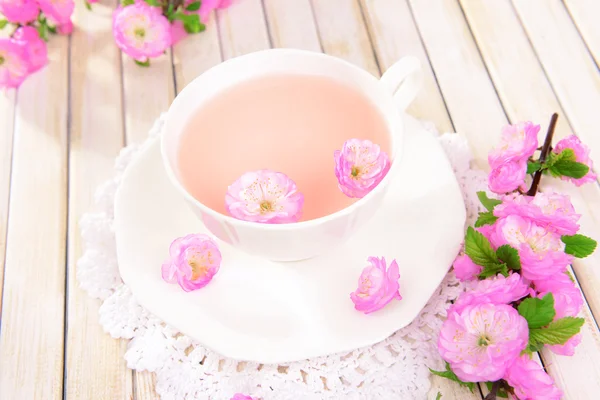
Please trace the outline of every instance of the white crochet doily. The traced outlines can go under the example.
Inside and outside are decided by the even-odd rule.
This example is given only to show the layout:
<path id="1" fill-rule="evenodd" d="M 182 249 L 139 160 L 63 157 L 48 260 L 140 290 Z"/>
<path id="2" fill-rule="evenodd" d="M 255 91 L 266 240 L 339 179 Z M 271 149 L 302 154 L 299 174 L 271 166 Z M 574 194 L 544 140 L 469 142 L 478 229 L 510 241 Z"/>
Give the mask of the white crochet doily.
<path id="1" fill-rule="evenodd" d="M 100 324 L 113 338 L 130 339 L 125 357 L 128 368 L 156 372 L 156 390 L 163 400 L 180 400 L 203 399 L 226 400 L 239 392 L 266 400 L 301 399 L 305 400 L 346 399 L 425 399 L 431 385 L 428 367 L 442 368 L 436 345 L 437 334 L 445 317 L 448 304 L 463 289 L 452 273 L 446 277 L 415 321 L 385 340 L 370 347 L 357 349 L 352 352 L 332 355 L 280 365 L 265 365 L 226 359 L 166 325 L 137 303 L 130 290 L 120 279 L 117 263 L 113 223 L 114 196 L 124 170 L 138 152 L 147 145 L 148 141 L 141 145 L 132 145 L 124 148 L 117 159 L 115 176 L 98 189 L 94 210 L 84 215 L 80 223 L 85 251 L 77 266 L 77 277 L 82 288 L 91 296 L 103 301 L 99 311 Z M 456 134 L 443 134 L 439 139 L 449 158 L 461 187 L 467 209 L 468 225 L 473 223 L 480 206 L 475 192 L 486 185 L 483 172 L 470 169 L 471 155 L 465 140 Z M 149 132 L 150 138 L 160 134 L 163 121 L 161 116 Z M 424 123 L 425 128 L 435 133 L 434 124 Z"/>

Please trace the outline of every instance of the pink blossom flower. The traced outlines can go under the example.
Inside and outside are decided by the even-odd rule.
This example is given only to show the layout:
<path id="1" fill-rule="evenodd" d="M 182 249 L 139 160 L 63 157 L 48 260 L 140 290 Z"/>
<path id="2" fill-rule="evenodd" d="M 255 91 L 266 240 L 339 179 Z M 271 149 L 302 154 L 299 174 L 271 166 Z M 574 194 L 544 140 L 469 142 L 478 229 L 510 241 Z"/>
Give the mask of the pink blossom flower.
<path id="1" fill-rule="evenodd" d="M 554 298 L 556 314 L 555 320 L 561 318 L 568 316 L 574 317 L 578 315 L 584 303 L 583 297 L 579 289 L 566 273 L 560 272 L 543 279 L 533 281 L 535 289 L 539 292 L 539 297 L 543 297 L 548 293 L 552 293 Z"/>
<path id="2" fill-rule="evenodd" d="M 556 234 L 536 225 L 528 219 L 515 215 L 510 215 L 498 220 L 495 224 L 495 230 L 490 237 L 492 244 L 496 247 L 507 244 L 518 250 L 522 267 L 521 272 L 522 276 L 529 280 L 541 280 L 559 272 L 564 271 L 573 258 L 564 252 L 564 244 Z"/>
<path id="3" fill-rule="evenodd" d="M 73 23 L 70 21 L 67 22 L 62 24 L 60 24 L 57 28 L 59 33 L 64 35 L 68 35 L 72 33 L 73 29 Z"/>
<path id="4" fill-rule="evenodd" d="M 593 165 L 593 160 L 589 157 L 590 149 L 582 143 L 578 137 L 574 135 L 570 135 L 557 143 L 553 150 L 554 153 L 560 153 L 565 149 L 572 149 L 575 154 L 575 158 L 577 162 L 587 165 L 589 168 L 589 172 L 584 177 L 577 179 L 566 177 L 562 177 L 563 180 L 569 180 L 578 186 L 582 185 L 589 182 L 594 182 L 597 178 L 596 174 L 592 171 Z"/>
<path id="5" fill-rule="evenodd" d="M 202 22 L 206 23 L 208 20 L 213 10 L 226 8 L 232 4 L 232 0 L 203 0 L 199 12 Z"/>
<path id="6" fill-rule="evenodd" d="M 527 167 L 526 161 L 509 161 L 502 164 L 499 164 L 490 172 L 488 180 L 488 186 L 491 191 L 495 193 L 502 194 L 514 191 L 524 184 Z"/>
<path id="7" fill-rule="evenodd" d="M 506 277 L 500 274 L 495 277 L 473 282 L 468 286 L 467 291 L 460 296 L 452 307 L 452 310 L 459 313 L 468 305 L 487 303 L 498 305 L 507 304 L 520 299 L 530 294 L 529 284 L 524 281 L 519 274 L 513 273 Z"/>
<path id="8" fill-rule="evenodd" d="M 46 16 L 50 22 L 58 25 L 65 24 L 69 22 L 73 13 L 75 5 L 73 0 L 38 0 L 39 6 Z"/>
<path id="9" fill-rule="evenodd" d="M 226 208 L 230 215 L 241 220 L 264 223 L 286 223 L 297 222 L 301 217 L 304 200 L 303 194 L 299 192 L 295 182 L 286 175 L 282 173 L 269 170 L 260 170 L 245 173 L 232 184 L 228 188 L 225 198 Z"/>
<path id="10" fill-rule="evenodd" d="M 521 162 L 526 162 L 530 156 L 534 154 L 538 146 L 537 136 L 540 129 L 540 125 L 534 125 L 530 122 L 520 122 L 520 123 L 509 125 L 503 128 L 501 142 L 499 148 L 493 150 L 489 153 L 488 160 L 492 169 L 495 169 L 506 163 Z"/>
<path id="11" fill-rule="evenodd" d="M 29 74 L 30 67 L 24 48 L 10 39 L 2 38 L 4 39 L 0 39 L 0 88 L 15 88 L 19 86 Z"/>
<path id="12" fill-rule="evenodd" d="M 382 308 L 394 299 L 402 300 L 399 290 L 399 267 L 395 259 L 393 260 L 387 269 L 385 258 L 368 257 L 369 266 L 365 267 L 360 276 L 358 283 L 358 289 L 350 295 L 351 299 L 355 305 L 355 309 L 364 313 L 369 314 Z"/>
<path id="13" fill-rule="evenodd" d="M 0 0 L 0 12 L 10 23 L 26 24 L 35 20 L 39 13 L 38 3 L 34 0 Z"/>
<path id="14" fill-rule="evenodd" d="M 40 69 L 48 63 L 47 46 L 45 42 L 41 39 L 37 30 L 31 26 L 22 26 L 16 30 L 12 37 L 13 41 L 18 44 L 24 49 L 24 53 L 29 63 L 29 73 L 34 73 Z"/>
<path id="15" fill-rule="evenodd" d="M 562 345 L 546 345 L 545 347 L 554 353 L 559 355 L 570 356 L 574 356 L 576 347 L 581 343 L 582 337 L 581 332 L 571 337 L 567 342 Z"/>
<path id="16" fill-rule="evenodd" d="M 475 279 L 482 271 L 482 267 L 473 263 L 470 257 L 464 254 L 458 256 L 455 260 L 453 265 L 455 274 L 459 280 L 464 281 Z"/>
<path id="17" fill-rule="evenodd" d="M 340 190 L 349 197 L 362 198 L 377 186 L 385 176 L 390 168 L 390 161 L 387 154 L 381 150 L 379 145 L 374 144 L 368 140 L 351 139 L 345 142 L 341 151 L 337 150 L 334 152 L 335 164 L 335 172 Z"/>
<path id="18" fill-rule="evenodd" d="M 175 20 L 171 25 L 171 46 L 173 46 L 185 38 L 188 34 L 184 27 L 183 22 L 179 20 Z"/>
<path id="19" fill-rule="evenodd" d="M 443 359 L 449 363 L 453 371 L 462 381 L 469 382 L 494 381 L 502 378 L 515 359 L 527 345 L 529 332 L 527 322 L 512 306 L 485 303 L 467 306 L 459 312 L 450 312 L 448 318 L 443 324 L 438 342 L 438 348 Z"/>
<path id="20" fill-rule="evenodd" d="M 494 208 L 494 215 L 501 218 L 511 215 L 516 215 L 531 219 L 537 225 L 561 235 L 574 235 L 579 229 L 578 221 L 581 215 L 575 213 L 575 210 L 568 196 L 553 192 L 537 193 L 534 197 L 517 194 L 511 194 L 504 196 L 502 204 L 498 205 Z"/>
<path id="21" fill-rule="evenodd" d="M 560 400 L 562 393 L 559 389 L 554 386 L 554 381 L 543 369 L 541 365 L 531 359 L 526 355 L 522 355 L 516 359 L 514 363 L 509 367 L 504 378 L 515 390 L 516 396 L 521 400 Z"/>
<path id="22" fill-rule="evenodd" d="M 230 400 L 258 400 L 248 395 L 245 395 L 240 393 L 236 393 Z"/>
<path id="23" fill-rule="evenodd" d="M 117 46 L 126 54 L 138 61 L 145 62 L 150 58 L 160 56 L 172 43 L 170 22 L 163 14 L 159 7 L 152 7 L 144 2 L 136 2 L 135 4 L 118 8 L 113 15 L 113 33 Z"/>
<path id="24" fill-rule="evenodd" d="M 199 289 L 207 285 L 218 271 L 221 263 L 222 257 L 217 245 L 209 236 L 202 234 L 191 234 L 175 239 L 171 244 L 169 250 L 170 258 L 163 263 L 162 268 L 162 278 L 169 283 L 178 283 L 184 291 L 190 291 Z"/>

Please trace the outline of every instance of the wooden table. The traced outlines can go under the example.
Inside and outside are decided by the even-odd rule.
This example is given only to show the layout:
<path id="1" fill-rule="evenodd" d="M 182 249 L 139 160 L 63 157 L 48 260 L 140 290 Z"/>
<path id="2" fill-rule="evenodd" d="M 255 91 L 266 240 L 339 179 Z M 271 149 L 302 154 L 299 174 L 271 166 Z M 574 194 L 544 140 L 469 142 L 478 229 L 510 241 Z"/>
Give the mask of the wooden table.
<path id="1" fill-rule="evenodd" d="M 271 47 L 291 47 L 320 51 L 348 60 L 378 76 L 403 54 L 419 56 L 425 68 L 425 87 L 408 111 L 416 117 L 434 121 L 440 131 L 456 131 L 468 138 L 479 165 L 484 166 L 488 151 L 498 141 L 501 127 L 510 122 L 533 120 L 546 128 L 551 112 L 560 113 L 556 136 L 563 137 L 574 131 L 592 148 L 592 155 L 600 166 L 600 36 L 600 2 L 593 0 L 238 0 L 233 7 L 217 13 L 204 33 L 188 38 L 146 70 L 118 52 L 111 35 L 111 7 L 99 4 L 89 13 L 78 1 L 72 37 L 53 37 L 50 43 L 51 65 L 27 80 L 20 89 L 0 96 L 0 242 L 2 313 L 0 332 L 0 400 L 57 399 L 155 399 L 152 374 L 128 371 L 123 358 L 127 342 L 114 340 L 101 329 L 97 319 L 98 302 L 87 297 L 76 282 L 76 262 L 82 252 L 77 220 L 90 206 L 96 186 L 113 175 L 113 161 L 122 146 L 142 141 L 157 116 L 167 109 L 177 91 L 208 68 L 228 58 Z M 600 315 L 600 250 L 592 256 L 576 262 L 572 268 L 586 296 L 584 338 L 574 357 L 561 357 L 545 350 L 538 356 L 569 399 L 597 399 L 600 392 L 600 336 L 596 321 Z M 578 211 L 582 213 L 582 232 L 600 240 L 600 185 L 592 184 L 579 189 L 565 185 Z M 485 391 L 472 394 L 441 378 L 434 378 L 430 398 L 441 392 L 444 399 L 481 399 Z"/>

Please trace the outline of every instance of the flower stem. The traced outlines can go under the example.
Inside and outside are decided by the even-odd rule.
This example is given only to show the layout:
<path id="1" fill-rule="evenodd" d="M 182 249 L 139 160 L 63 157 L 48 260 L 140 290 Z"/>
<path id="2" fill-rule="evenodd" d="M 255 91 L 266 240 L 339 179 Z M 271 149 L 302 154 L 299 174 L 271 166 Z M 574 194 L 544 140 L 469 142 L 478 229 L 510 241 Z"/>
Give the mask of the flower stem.
<path id="1" fill-rule="evenodd" d="M 545 162 L 551 147 L 554 132 L 556 124 L 558 118 L 558 114 L 554 113 L 551 118 L 550 122 L 543 146 L 542 147 L 541 153 L 539 161 L 542 165 Z M 534 196 L 537 192 L 539 184 L 541 180 L 542 174 L 542 170 L 538 170 L 540 171 L 535 172 L 533 180 L 531 187 L 527 193 L 528 196 Z"/>
<path id="2" fill-rule="evenodd" d="M 497 398 L 497 393 L 500 388 L 502 381 L 501 382 L 500 380 L 493 383 L 490 393 L 483 399 L 486 400 L 496 400 Z"/>

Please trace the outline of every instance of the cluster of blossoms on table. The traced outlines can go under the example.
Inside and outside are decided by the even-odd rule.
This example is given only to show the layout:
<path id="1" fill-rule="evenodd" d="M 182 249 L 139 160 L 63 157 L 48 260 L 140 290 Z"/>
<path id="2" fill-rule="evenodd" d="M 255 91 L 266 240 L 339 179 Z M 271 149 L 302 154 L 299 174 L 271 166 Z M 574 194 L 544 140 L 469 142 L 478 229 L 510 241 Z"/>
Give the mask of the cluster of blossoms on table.
<path id="1" fill-rule="evenodd" d="M 486 399 L 513 397 L 520 399 L 560 399 L 562 394 L 540 364 L 533 359 L 533 354 L 545 347 L 556 354 L 572 356 L 581 340 L 580 330 L 585 320 L 577 317 L 583 305 L 583 297 L 568 269 L 573 259 L 587 257 L 595 250 L 597 242 L 579 233 L 579 217 L 567 195 L 554 192 L 537 192 L 541 176 L 546 175 L 571 181 L 577 186 L 596 181 L 588 148 L 574 135 L 562 139 L 552 148 L 552 138 L 557 115 L 554 114 L 543 148 L 538 148 L 537 136 L 540 127 L 529 122 L 504 127 L 501 145 L 490 153 L 488 159 L 492 171 L 489 176 L 489 190 L 497 195 L 490 198 L 485 192 L 477 193 L 486 211 L 480 213 L 474 227 L 468 227 L 465 238 L 464 252 L 454 262 L 455 275 L 466 284 L 466 289 L 449 309 L 438 340 L 439 351 L 446 364 L 446 371 L 431 371 L 473 389 L 475 383 L 485 383 L 490 391 Z M 528 191 L 525 183 L 527 175 L 533 175 L 531 187 Z M 533 158 L 540 151 L 539 159 Z"/>
<path id="2" fill-rule="evenodd" d="M 229 6 L 233 0 L 123 0 L 113 14 L 113 35 L 117 46 L 127 55 L 133 58 L 138 65 L 145 66 L 150 65 L 150 60 L 163 54 L 187 35 L 202 32 L 209 17 L 213 10 Z M 48 52 L 46 43 L 52 34 L 70 34 L 73 30 L 72 16 L 75 8 L 75 0 L 0 0 L 0 30 L 6 30 L 7 37 L 0 38 L 0 88 L 18 88 L 27 77 L 44 67 L 48 62 Z M 85 0 L 84 3 L 89 10 L 98 0 Z"/>

